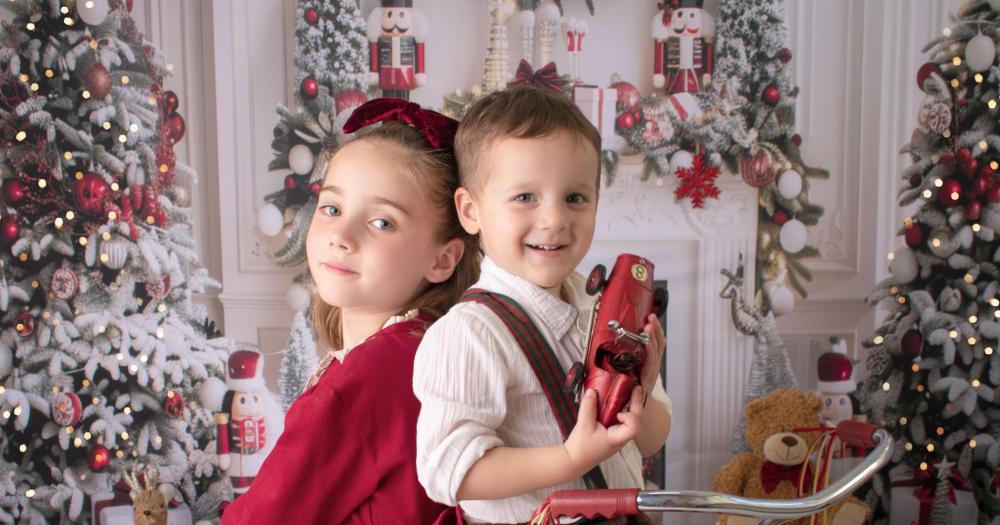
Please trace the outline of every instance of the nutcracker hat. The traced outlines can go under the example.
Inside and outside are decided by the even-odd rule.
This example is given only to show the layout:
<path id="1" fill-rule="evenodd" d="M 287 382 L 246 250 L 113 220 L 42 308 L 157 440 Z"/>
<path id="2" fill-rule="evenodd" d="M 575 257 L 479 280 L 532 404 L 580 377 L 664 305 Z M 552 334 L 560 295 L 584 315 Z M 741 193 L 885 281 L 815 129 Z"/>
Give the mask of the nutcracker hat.
<path id="1" fill-rule="evenodd" d="M 260 390 L 264 388 L 262 355 L 254 350 L 241 349 L 231 353 L 228 359 L 227 384 L 230 390 L 245 392 Z"/>
<path id="2" fill-rule="evenodd" d="M 386 8 L 412 8 L 412 0 L 381 0 L 381 7 Z"/>
<path id="3" fill-rule="evenodd" d="M 690 8 L 694 8 L 701 9 L 703 8 L 704 0 L 680 0 L 677 9 Z"/>
<path id="4" fill-rule="evenodd" d="M 832 338 L 833 348 L 831 352 L 827 352 L 821 355 L 817 363 L 817 369 L 818 379 L 817 390 L 822 393 L 829 394 L 847 394 L 856 391 L 856 383 L 852 380 L 853 364 L 851 360 L 846 354 L 846 346 L 843 339 Z"/>

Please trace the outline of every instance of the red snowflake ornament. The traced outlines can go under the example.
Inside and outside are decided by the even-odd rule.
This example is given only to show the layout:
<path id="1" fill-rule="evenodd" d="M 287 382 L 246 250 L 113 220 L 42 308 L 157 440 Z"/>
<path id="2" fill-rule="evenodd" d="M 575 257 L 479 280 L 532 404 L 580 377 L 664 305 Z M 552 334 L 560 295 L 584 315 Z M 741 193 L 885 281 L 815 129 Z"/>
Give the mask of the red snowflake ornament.
<path id="1" fill-rule="evenodd" d="M 719 167 L 706 166 L 704 160 L 704 152 L 695 155 L 691 168 L 677 168 L 676 173 L 681 185 L 674 191 L 676 199 L 691 198 L 693 208 L 702 208 L 706 198 L 718 198 L 720 192 L 714 181 L 720 173 Z"/>

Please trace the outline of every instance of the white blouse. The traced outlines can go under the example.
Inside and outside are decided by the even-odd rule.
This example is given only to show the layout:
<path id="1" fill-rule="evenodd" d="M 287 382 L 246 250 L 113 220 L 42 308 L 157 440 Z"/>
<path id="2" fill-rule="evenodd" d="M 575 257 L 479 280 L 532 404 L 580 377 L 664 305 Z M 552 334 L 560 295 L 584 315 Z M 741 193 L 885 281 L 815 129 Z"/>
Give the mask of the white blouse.
<path id="1" fill-rule="evenodd" d="M 457 492 L 468 470 L 487 450 L 501 446 L 528 448 L 561 444 L 564 440 L 539 382 L 516 340 L 503 323 L 487 306 L 468 301 L 455 306 L 427 330 L 416 354 L 414 366 L 414 393 L 422 404 L 417 426 L 417 476 L 432 500 L 455 506 Z M 564 371 L 568 371 L 574 362 L 583 361 L 593 298 L 585 293 L 585 279 L 576 271 L 563 283 L 573 304 L 562 301 L 541 287 L 503 270 L 489 259 L 484 258 L 480 280 L 473 287 L 508 295 L 523 307 L 552 348 Z M 586 488 L 581 479 L 569 483 L 501 500 L 468 500 L 460 502 L 467 520 L 471 522 L 515 523 L 527 521 L 533 511 L 554 491 Z M 642 458 L 634 442 L 630 443 L 600 465 L 609 488 L 643 488 Z M 659 379 L 651 395 L 671 409 L 670 402 Z"/>

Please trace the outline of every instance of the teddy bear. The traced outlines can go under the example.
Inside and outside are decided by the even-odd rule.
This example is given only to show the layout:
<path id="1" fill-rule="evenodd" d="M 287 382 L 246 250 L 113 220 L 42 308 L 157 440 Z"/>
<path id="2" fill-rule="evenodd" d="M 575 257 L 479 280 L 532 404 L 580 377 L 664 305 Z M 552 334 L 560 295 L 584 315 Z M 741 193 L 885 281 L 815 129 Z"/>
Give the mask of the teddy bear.
<path id="1" fill-rule="evenodd" d="M 811 485 L 816 466 L 808 458 L 810 447 L 822 437 L 822 432 L 794 433 L 795 428 L 814 428 L 819 426 L 819 414 L 822 407 L 821 398 L 814 392 L 803 392 L 793 389 L 779 389 L 767 396 L 752 401 L 746 405 L 746 440 L 753 450 L 734 457 L 717 473 L 712 485 L 713 491 L 754 498 L 789 500 L 798 498 L 797 487 L 802 469 L 806 469 L 807 486 Z M 851 496 L 835 505 L 829 510 L 827 523 L 835 525 L 864 524 L 871 510 L 860 500 Z M 756 523 L 755 519 L 733 516 L 722 516 L 720 524 L 733 524 Z M 808 517 L 785 523 L 801 525 L 809 523 Z"/>

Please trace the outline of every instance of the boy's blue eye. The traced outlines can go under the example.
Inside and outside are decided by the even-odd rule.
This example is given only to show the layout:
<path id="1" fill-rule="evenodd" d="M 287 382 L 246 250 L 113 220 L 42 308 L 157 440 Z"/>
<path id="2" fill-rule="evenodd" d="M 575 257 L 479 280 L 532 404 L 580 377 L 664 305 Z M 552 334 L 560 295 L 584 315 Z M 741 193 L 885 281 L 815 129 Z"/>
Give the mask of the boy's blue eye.
<path id="1" fill-rule="evenodd" d="M 585 196 L 579 193 L 574 193 L 567 197 L 567 202 L 573 204 L 582 204 L 588 202 Z"/>
<path id="2" fill-rule="evenodd" d="M 325 205 L 319 207 L 320 213 L 329 216 L 340 216 L 340 209 L 333 205 Z"/>
<path id="3" fill-rule="evenodd" d="M 518 202 L 530 202 L 534 201 L 534 195 L 530 193 L 522 193 L 514 196 L 513 201 Z"/>
<path id="4" fill-rule="evenodd" d="M 378 230 L 385 231 L 393 229 L 393 224 L 389 221 L 382 218 L 372 220 L 369 224 L 370 224 Z"/>

